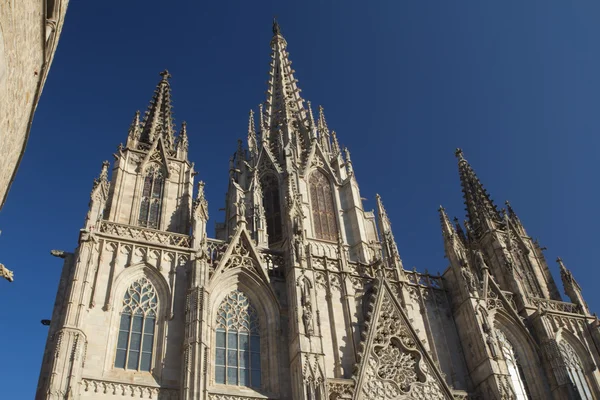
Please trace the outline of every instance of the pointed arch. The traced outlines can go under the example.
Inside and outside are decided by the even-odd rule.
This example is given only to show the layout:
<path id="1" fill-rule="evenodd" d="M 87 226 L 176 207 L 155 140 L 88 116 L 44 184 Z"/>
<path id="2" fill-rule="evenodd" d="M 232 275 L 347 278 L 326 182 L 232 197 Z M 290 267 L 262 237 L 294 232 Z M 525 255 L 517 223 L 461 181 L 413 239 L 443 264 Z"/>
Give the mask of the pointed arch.
<path id="1" fill-rule="evenodd" d="M 243 291 L 235 289 L 225 296 L 217 310 L 216 317 L 215 363 L 215 383 L 256 388 L 261 388 L 261 369 L 260 322 L 257 311 Z"/>
<path id="2" fill-rule="evenodd" d="M 115 332 L 109 336 L 106 356 L 105 368 L 108 373 L 117 377 L 125 371 L 138 372 L 149 372 L 156 377 L 160 376 L 162 352 L 170 300 L 170 288 L 164 276 L 153 267 L 145 263 L 141 263 L 127 268 L 116 277 L 111 294 L 110 308 L 111 312 L 109 332 Z M 139 346 L 139 355 L 135 352 Z M 137 363 L 134 361 L 137 354 Z"/>
<path id="3" fill-rule="evenodd" d="M 267 173 L 261 176 L 260 180 L 262 188 L 263 204 L 266 219 L 268 240 L 269 244 L 277 243 L 282 240 L 283 234 L 282 212 L 281 208 L 280 189 L 279 181 L 276 175 L 272 173 Z"/>
<path id="4" fill-rule="evenodd" d="M 230 349 L 232 357 L 237 356 L 237 366 L 219 363 L 214 363 L 213 367 L 209 369 L 207 379 L 210 386 L 223 388 L 223 385 L 237 385 L 234 379 L 230 380 L 225 375 L 225 383 L 222 379 L 224 370 L 228 374 L 227 368 L 232 368 L 231 379 L 235 369 L 239 383 L 242 378 L 247 379 L 239 366 L 246 361 L 250 361 L 250 380 L 248 385 L 246 390 L 253 390 L 263 392 L 278 393 L 281 379 L 280 373 L 281 369 L 280 350 L 281 320 L 278 300 L 269 283 L 264 281 L 256 272 L 248 268 L 227 269 L 208 285 L 207 291 L 212 294 L 209 298 L 208 309 L 208 320 L 211 327 L 209 351 L 212 357 L 217 356 L 217 349 L 221 350 L 220 355 L 229 356 Z M 223 308 L 224 304 L 231 304 L 232 292 L 236 297 L 236 303 L 249 306 L 246 312 L 256 324 L 248 324 L 249 340 L 254 336 L 254 346 L 249 343 L 248 357 L 238 348 L 246 343 L 240 340 L 239 331 L 236 337 L 238 349 L 233 348 L 233 334 L 231 348 L 222 346 L 223 333 L 223 311 L 229 311 Z M 252 349 L 258 349 L 260 361 L 258 364 L 252 364 Z M 253 381 L 252 370 L 259 374 L 258 381 Z M 225 339 L 229 340 L 228 332 L 225 328 Z M 240 301 L 240 292 L 245 300 Z M 215 367 L 226 367 L 220 370 Z M 253 311 L 249 311 L 250 305 Z"/>
<path id="5" fill-rule="evenodd" d="M 527 400 L 531 398 L 531 396 L 522 366 L 520 362 L 520 358 L 517 353 L 513 345 L 501 329 L 496 329 L 496 336 L 502 357 L 505 361 L 513 390 L 517 400 Z"/>
<path id="6" fill-rule="evenodd" d="M 150 372 L 152 365 L 152 358 L 155 347 L 155 330 L 157 323 L 158 299 L 156 290 L 150 281 L 145 277 L 140 277 L 131 284 L 125 293 L 122 306 L 115 360 L 115 368 Z"/>
<path id="7" fill-rule="evenodd" d="M 594 364 L 584 346 L 577 337 L 570 332 L 565 330 L 561 330 L 558 340 L 559 350 L 565 364 L 570 381 L 582 400 L 590 400 L 595 399 L 594 395 L 598 393 L 593 383 L 594 379 L 589 376 L 593 370 Z"/>
<path id="8" fill-rule="evenodd" d="M 315 169 L 309 176 L 309 188 L 314 238 L 332 241 L 338 241 L 338 233 L 336 211 L 331 182 L 325 173 L 319 169 Z"/>
<path id="9" fill-rule="evenodd" d="M 551 398 L 546 377 L 540 367 L 540 360 L 536 345 L 532 338 L 524 333 L 521 327 L 508 315 L 501 311 L 497 311 L 493 314 L 495 343 L 500 351 L 499 355 L 504 362 L 503 373 L 509 375 L 513 389 L 519 400 L 526 399 Z"/>

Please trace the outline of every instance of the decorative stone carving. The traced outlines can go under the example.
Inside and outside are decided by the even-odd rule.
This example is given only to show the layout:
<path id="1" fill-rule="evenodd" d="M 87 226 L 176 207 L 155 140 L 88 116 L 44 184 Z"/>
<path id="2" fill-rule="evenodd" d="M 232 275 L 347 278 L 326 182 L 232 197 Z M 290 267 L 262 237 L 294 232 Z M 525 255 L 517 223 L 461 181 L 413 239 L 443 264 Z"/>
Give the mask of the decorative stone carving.
<path id="1" fill-rule="evenodd" d="M 10 270 L 5 267 L 4 264 L 0 263 L 0 278 L 3 278 L 9 281 L 9 282 L 13 282 L 14 278 L 14 274 L 13 271 Z"/>
<path id="2" fill-rule="evenodd" d="M 108 395 L 127 396 L 144 399 L 152 399 L 179 400 L 179 391 L 176 389 L 171 389 L 156 387 L 123 383 L 105 381 L 90 379 L 83 379 L 82 382 L 84 391 L 86 392 L 99 393 Z"/>
<path id="3" fill-rule="evenodd" d="M 106 221 L 102 221 L 100 225 L 100 232 L 109 235 L 121 237 L 128 239 L 143 241 L 160 244 L 188 248 L 191 246 L 191 240 L 189 236 L 185 235 L 145 228 L 138 227 L 110 222 Z"/>
<path id="4" fill-rule="evenodd" d="M 380 284 L 380 292 L 374 303 L 375 315 L 372 316 L 373 321 L 369 323 L 369 332 L 366 339 L 364 354 L 361 358 L 356 379 L 360 393 L 360 398 L 365 400 L 398 399 L 440 400 L 450 398 L 448 388 L 443 386 L 441 375 L 434 373 L 421 344 L 410 330 L 408 323 L 399 308 L 393 300 L 387 284 Z"/>

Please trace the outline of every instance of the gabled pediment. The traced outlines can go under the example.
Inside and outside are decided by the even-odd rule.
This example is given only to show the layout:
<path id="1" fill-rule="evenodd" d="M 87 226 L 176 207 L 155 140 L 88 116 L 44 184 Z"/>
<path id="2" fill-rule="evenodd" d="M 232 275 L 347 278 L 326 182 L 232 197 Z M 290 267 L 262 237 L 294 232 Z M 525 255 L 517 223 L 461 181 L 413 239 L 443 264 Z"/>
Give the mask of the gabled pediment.
<path id="1" fill-rule="evenodd" d="M 307 176 L 312 169 L 320 168 L 327 172 L 328 175 L 332 177 L 337 184 L 339 184 L 338 178 L 332 169 L 329 161 L 323 152 L 320 145 L 315 141 L 311 145 L 311 150 L 305 164 L 303 175 Z"/>
<path id="2" fill-rule="evenodd" d="M 453 399 L 452 393 L 438 369 L 422 344 L 387 281 L 384 277 L 380 277 L 371 303 L 372 309 L 363 339 L 359 362 L 354 376 L 355 388 L 354 400 L 407 399 L 417 399 L 438 400 Z"/>
<path id="3" fill-rule="evenodd" d="M 281 167 L 275 160 L 271 152 L 266 146 L 262 146 L 261 150 L 259 154 L 257 162 L 256 167 L 259 171 L 259 173 L 263 173 L 265 171 L 271 170 L 275 172 L 281 173 L 282 171 Z"/>
<path id="4" fill-rule="evenodd" d="M 270 282 L 268 276 L 266 268 L 259 253 L 254 245 L 249 233 L 246 228 L 239 225 L 224 254 L 211 277 L 211 281 L 218 279 L 218 276 L 232 269 L 238 268 L 245 269 L 259 278 L 265 283 L 270 286 Z"/>
<path id="5" fill-rule="evenodd" d="M 153 162 L 163 165 L 168 178 L 170 175 L 170 171 L 168 161 L 168 157 L 163 139 L 161 136 L 157 137 L 148 151 L 147 155 L 144 158 L 140 164 L 139 170 L 143 171 L 145 167 L 148 163 Z"/>

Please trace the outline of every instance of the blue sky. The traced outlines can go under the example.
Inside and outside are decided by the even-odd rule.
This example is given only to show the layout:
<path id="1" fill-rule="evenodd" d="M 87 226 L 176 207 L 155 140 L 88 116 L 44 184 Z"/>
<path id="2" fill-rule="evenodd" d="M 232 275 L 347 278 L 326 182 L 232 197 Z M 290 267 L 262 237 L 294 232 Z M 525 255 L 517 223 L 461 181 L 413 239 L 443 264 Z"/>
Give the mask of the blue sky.
<path id="1" fill-rule="evenodd" d="M 72 1 L 56 56 L 37 111 L 24 159 L 0 216 L 0 261 L 15 271 L 15 283 L 0 282 L 2 363 L 3 398 L 33 399 L 47 331 L 38 321 L 50 317 L 62 262 L 48 254 L 51 249 L 73 250 L 85 216 L 93 179 L 125 137 L 135 111 L 146 109 L 162 69 L 170 69 L 176 122 L 188 121 L 190 156 L 206 185 L 210 211 L 210 234 L 215 221 L 220 221 L 227 183 L 229 155 L 235 150 L 237 138 L 245 138 L 248 112 L 265 99 L 272 17 L 278 15 L 304 98 L 324 107 L 328 124 L 350 151 L 366 209 L 375 208 L 375 193 L 380 193 L 388 210 L 405 267 L 440 272 L 446 268 L 437 210 L 440 204 L 462 220 L 465 214 L 453 150 L 460 146 L 498 205 L 509 199 L 530 234 L 547 247 L 546 256 L 556 278 L 559 274 L 554 260 L 560 255 L 579 281 L 592 310 L 600 310 L 600 295 L 595 291 L 600 275 L 597 262 L 600 187 L 598 177 L 600 86 L 599 3 L 590 1 L 424 2 L 411 1 L 345 2 L 216 2 L 133 0 L 119 3 Z"/>

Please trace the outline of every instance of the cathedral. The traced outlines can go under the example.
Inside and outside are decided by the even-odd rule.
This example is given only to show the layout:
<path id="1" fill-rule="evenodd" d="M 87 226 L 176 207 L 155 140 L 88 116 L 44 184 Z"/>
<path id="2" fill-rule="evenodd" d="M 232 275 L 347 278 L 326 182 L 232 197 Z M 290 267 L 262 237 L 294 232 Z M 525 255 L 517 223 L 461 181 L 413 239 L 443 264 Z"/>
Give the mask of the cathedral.
<path id="1" fill-rule="evenodd" d="M 207 232 L 208 208 L 204 186 L 187 155 L 190 138 L 185 122 L 176 130 L 172 115 L 170 74 L 164 70 L 145 114 L 135 113 L 125 145 L 119 146 L 112 166 L 105 161 L 91 191 L 88 211 L 74 252 L 52 250 L 52 254 L 64 261 L 43 357 L 36 399 L 268 400 L 462 400 L 469 399 L 492 400 L 600 399 L 600 323 L 588 308 L 578 284 L 561 259 L 557 260 L 568 303 L 562 299 L 539 244 L 530 237 L 510 204 L 498 210 L 460 148 L 455 151 L 467 215 L 465 223 L 450 220 L 442 207 L 438 210 L 448 267 L 438 276 L 404 268 L 381 197 L 377 196 L 377 210 L 365 211 L 349 150 L 340 146 L 335 132 L 329 129 L 321 106 L 314 114 L 310 103 L 302 98 L 280 27 L 275 21 L 270 46 L 272 51 L 266 100 L 256 115 L 250 111 L 246 144 L 239 140 L 230 162 L 224 221 L 216 223 L 214 235 Z"/>

